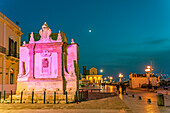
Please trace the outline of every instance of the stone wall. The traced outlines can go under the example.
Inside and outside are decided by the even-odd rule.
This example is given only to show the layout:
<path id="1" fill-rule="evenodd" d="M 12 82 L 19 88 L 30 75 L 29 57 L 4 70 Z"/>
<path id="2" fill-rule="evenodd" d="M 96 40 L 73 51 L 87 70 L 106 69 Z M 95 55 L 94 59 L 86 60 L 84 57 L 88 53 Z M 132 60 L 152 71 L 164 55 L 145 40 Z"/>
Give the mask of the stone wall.
<path id="1" fill-rule="evenodd" d="M 130 84 L 130 87 L 133 88 L 137 88 L 141 87 L 142 84 L 148 84 L 148 82 L 147 77 L 132 77 L 130 81 L 129 80 Z M 156 77 L 152 77 L 151 76 L 150 81 L 152 85 L 152 86 L 156 86 L 157 82 L 157 78 Z"/>

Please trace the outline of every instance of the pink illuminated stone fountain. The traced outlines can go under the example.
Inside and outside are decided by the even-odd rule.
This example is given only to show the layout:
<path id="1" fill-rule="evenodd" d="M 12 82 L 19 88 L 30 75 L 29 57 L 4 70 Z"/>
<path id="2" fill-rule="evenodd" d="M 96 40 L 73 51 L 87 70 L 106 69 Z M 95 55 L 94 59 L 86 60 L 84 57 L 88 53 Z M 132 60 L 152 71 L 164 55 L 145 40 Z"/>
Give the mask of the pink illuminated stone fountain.
<path id="1" fill-rule="evenodd" d="M 79 74 L 78 61 L 79 57 L 78 48 L 78 44 L 74 42 L 74 38 L 70 44 L 67 43 L 67 39 L 64 33 L 59 31 L 59 33 L 53 33 L 57 35 L 57 39 L 53 41 L 53 37 L 49 36 L 54 36 L 52 33 L 51 29 L 49 27 L 46 22 L 45 22 L 42 28 L 39 32 L 40 38 L 39 40 L 35 41 L 35 33 L 32 32 L 30 36 L 30 40 L 28 44 L 24 43 L 20 48 L 20 56 L 19 73 L 17 81 L 17 94 L 20 94 L 21 91 L 28 92 L 30 92 L 34 90 L 36 92 L 41 92 L 45 90 L 48 92 L 54 92 L 56 89 L 60 91 L 59 92 L 63 93 L 66 91 L 76 92 L 78 89 L 78 78 Z"/>

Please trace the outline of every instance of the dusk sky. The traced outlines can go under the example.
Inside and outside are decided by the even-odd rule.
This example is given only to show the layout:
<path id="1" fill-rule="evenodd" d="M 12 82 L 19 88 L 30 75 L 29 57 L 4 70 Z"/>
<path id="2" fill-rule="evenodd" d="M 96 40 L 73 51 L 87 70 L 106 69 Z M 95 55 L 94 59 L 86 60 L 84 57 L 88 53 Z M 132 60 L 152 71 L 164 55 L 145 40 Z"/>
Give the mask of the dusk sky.
<path id="1" fill-rule="evenodd" d="M 71 42 L 71 39 L 74 38 L 75 42 L 79 44 L 80 58 L 80 73 L 82 73 L 82 66 L 87 66 L 88 69 L 95 66 L 98 70 L 103 69 L 103 76 L 113 76 L 115 79 L 118 75 L 118 73 L 122 73 L 127 79 L 129 72 L 136 73 L 145 73 L 144 70 L 146 66 L 150 64 L 151 57 L 153 62 L 154 73 L 160 73 L 161 69 L 164 74 L 170 74 L 170 0 L 38 0 L 0 0 L 0 11 L 15 23 L 17 21 L 19 22 L 19 26 L 24 34 L 22 36 L 21 41 L 28 41 L 28 33 L 34 32 L 36 33 L 46 21 L 53 33 L 58 33 L 59 29 L 60 30 L 65 33 L 68 39 L 68 42 Z M 90 29 L 93 32 L 89 32 Z"/>

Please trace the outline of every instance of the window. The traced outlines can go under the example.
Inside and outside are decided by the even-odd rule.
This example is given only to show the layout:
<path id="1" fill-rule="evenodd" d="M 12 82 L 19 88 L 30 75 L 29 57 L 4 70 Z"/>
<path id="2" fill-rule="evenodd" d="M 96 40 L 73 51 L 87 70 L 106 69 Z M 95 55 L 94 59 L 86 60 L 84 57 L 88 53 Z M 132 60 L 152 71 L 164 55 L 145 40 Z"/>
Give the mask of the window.
<path id="1" fill-rule="evenodd" d="M 12 51 L 12 46 L 11 42 L 12 44 L 10 37 L 9 39 L 9 50 L 8 55 L 10 55 L 11 57 Z"/>
<path id="2" fill-rule="evenodd" d="M 10 71 L 10 84 L 14 84 L 14 70 L 12 68 Z"/>
<path id="3" fill-rule="evenodd" d="M 44 58 L 42 61 L 42 73 L 49 73 L 49 62 L 48 58 Z"/>
<path id="4" fill-rule="evenodd" d="M 14 39 L 9 38 L 9 50 L 8 55 L 11 56 L 17 57 L 17 42 L 15 41 L 12 40 Z"/>
<path id="5" fill-rule="evenodd" d="M 17 42 L 15 40 L 14 45 L 14 57 L 17 57 Z"/>

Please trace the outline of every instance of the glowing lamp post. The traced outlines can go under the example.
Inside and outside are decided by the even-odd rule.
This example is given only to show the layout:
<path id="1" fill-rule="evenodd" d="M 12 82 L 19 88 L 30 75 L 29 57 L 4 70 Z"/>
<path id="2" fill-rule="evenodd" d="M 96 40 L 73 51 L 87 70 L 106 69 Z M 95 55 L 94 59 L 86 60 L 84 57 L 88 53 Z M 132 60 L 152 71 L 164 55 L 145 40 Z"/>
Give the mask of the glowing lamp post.
<path id="1" fill-rule="evenodd" d="M 119 76 L 119 82 L 121 82 L 121 78 L 123 78 L 123 74 L 120 73 Z"/>
<path id="2" fill-rule="evenodd" d="M 105 77 L 104 79 L 106 83 L 107 78 Z"/>
<path id="3" fill-rule="evenodd" d="M 147 69 L 146 67 L 145 72 L 149 72 L 147 73 L 151 72 L 151 66 L 147 66 Z"/>
<path id="4" fill-rule="evenodd" d="M 147 84 L 150 84 L 150 74 L 151 74 L 153 69 L 152 68 L 151 66 L 147 66 L 147 69 L 146 67 L 145 72 L 147 72 L 147 79 L 149 83 Z"/>
<path id="5" fill-rule="evenodd" d="M 110 79 L 110 84 L 112 81 L 113 77 L 108 78 Z"/>

